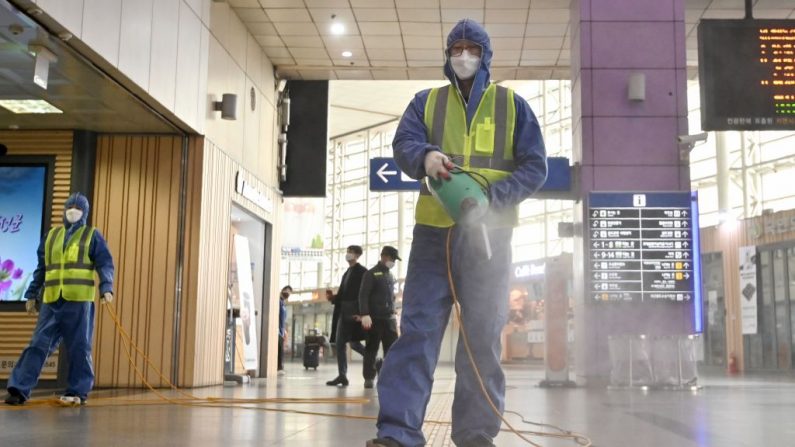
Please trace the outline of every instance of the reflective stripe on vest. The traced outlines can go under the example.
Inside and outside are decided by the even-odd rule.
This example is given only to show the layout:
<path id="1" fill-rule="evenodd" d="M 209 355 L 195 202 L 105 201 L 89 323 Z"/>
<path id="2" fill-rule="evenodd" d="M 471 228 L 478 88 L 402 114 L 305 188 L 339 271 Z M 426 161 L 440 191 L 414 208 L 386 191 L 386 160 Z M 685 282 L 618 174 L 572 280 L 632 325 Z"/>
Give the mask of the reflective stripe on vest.
<path id="1" fill-rule="evenodd" d="M 424 119 L 430 143 L 441 148 L 453 163 L 480 174 L 491 183 L 507 178 L 515 168 L 513 157 L 513 139 L 516 113 L 514 99 L 514 92 L 506 88 L 491 84 L 484 92 L 468 130 L 466 116 L 466 106 L 455 88 L 449 85 L 444 87 L 432 89 L 426 102 Z M 435 198 L 431 196 L 426 184 L 423 181 L 415 213 L 416 223 L 438 227 L 451 227 L 454 223 Z M 515 226 L 517 222 L 517 212 L 515 207 L 489 217 L 489 224 L 496 226 Z"/>
<path id="2" fill-rule="evenodd" d="M 89 257 L 89 248 L 94 231 L 93 227 L 83 226 L 75 231 L 64 245 L 65 231 L 64 227 L 52 228 L 48 234 L 45 244 L 45 262 L 44 303 L 51 303 L 56 301 L 62 296 L 67 301 L 93 301 L 95 296 L 94 266 Z"/>

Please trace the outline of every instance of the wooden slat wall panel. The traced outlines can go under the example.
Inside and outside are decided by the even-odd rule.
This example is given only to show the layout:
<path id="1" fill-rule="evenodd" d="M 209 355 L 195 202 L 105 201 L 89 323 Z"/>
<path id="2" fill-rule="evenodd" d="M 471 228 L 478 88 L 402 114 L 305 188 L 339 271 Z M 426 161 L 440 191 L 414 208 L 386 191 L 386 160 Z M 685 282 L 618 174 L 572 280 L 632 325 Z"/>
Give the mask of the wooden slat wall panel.
<path id="1" fill-rule="evenodd" d="M 174 304 L 176 272 L 181 150 L 181 138 L 168 136 L 101 136 L 98 140 L 95 192 L 93 207 L 95 211 L 94 221 L 107 240 L 116 264 L 116 299 L 114 305 L 124 327 L 135 342 L 167 377 L 171 375 Z M 120 387 L 125 386 L 139 387 L 143 385 L 130 365 L 115 326 L 101 305 L 98 310 L 95 344 L 96 382 L 98 386 Z M 164 386 L 165 382 L 147 367 L 146 380 L 156 386 Z M 144 370 L 144 359 L 133 351 L 133 358 L 140 369 Z"/>
<path id="2" fill-rule="evenodd" d="M 739 283 L 739 246 L 761 246 L 795 240 L 795 232 L 789 230 L 789 225 L 782 231 L 763 231 L 773 223 L 784 222 L 788 223 L 795 219 L 795 209 L 745 220 L 741 222 L 727 224 L 702 229 L 701 238 L 701 253 L 716 252 L 721 252 L 723 261 L 725 298 L 727 318 L 726 336 L 727 342 L 727 354 L 733 353 L 737 356 L 738 366 L 742 369 L 744 362 L 744 358 L 740 308 L 741 298 Z"/>
<path id="3" fill-rule="evenodd" d="M 63 206 L 70 193 L 73 135 L 72 131 L 0 131 L 0 141 L 8 147 L 8 155 L 36 155 L 55 156 L 55 165 L 51 225 L 61 225 L 63 220 Z M 17 358 L 28 343 L 36 324 L 36 317 L 29 317 L 26 313 L 10 312 L 0 312 L 0 357 L 12 357 Z M 55 373 L 44 373 L 41 379 L 55 379 Z M 0 379 L 7 379 L 8 373 L 0 373 Z"/>
<path id="4" fill-rule="evenodd" d="M 270 196 L 274 204 L 274 212 L 269 214 L 234 192 L 234 176 L 238 170 L 244 169 L 224 152 L 206 140 L 202 148 L 191 147 L 188 211 L 190 228 L 186 230 L 186 275 L 196 275 L 194 284 L 193 277 L 185 279 L 186 292 L 183 302 L 184 341 L 180 364 L 180 381 L 187 386 L 207 386 L 221 383 L 223 379 L 223 355 L 229 251 L 230 213 L 233 200 L 267 222 L 274 223 L 282 205 L 273 190 L 250 175 L 246 180 L 252 185 Z M 272 262 L 271 279 L 272 289 L 277 288 L 279 265 L 279 252 L 274 245 L 271 249 Z M 276 343 L 275 336 L 268 339 L 268 375 L 275 374 Z M 271 307 L 267 311 L 267 324 L 278 323 L 278 300 L 267 300 Z M 278 240 L 278 231 L 274 231 L 274 241 Z M 202 152 L 201 157 L 193 156 L 198 151 Z M 276 328 L 268 328 L 268 332 L 274 332 Z M 269 296 L 275 296 L 272 290 Z"/>
<path id="5" fill-rule="evenodd" d="M 196 336 L 202 336 L 203 331 L 196 331 L 202 324 L 197 324 L 196 315 L 196 303 L 199 292 L 198 284 L 201 209 L 204 154 L 203 146 L 204 138 L 191 138 L 187 170 L 187 186 L 184 258 L 180 336 L 179 368 L 178 385 L 187 387 L 194 386 L 194 374 L 196 351 Z"/>

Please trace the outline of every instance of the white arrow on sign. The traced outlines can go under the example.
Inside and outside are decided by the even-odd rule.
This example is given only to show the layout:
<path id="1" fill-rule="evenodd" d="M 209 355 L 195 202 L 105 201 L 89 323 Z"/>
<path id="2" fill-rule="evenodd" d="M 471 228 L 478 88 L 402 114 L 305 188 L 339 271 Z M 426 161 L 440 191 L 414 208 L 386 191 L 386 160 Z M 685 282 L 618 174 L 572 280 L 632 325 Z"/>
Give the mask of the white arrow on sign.
<path id="1" fill-rule="evenodd" d="M 378 169 L 377 174 L 381 180 L 385 183 L 388 183 L 387 175 L 392 176 L 392 175 L 396 175 L 399 173 L 396 171 L 386 171 L 389 165 L 388 163 L 384 163 L 382 167 Z"/>

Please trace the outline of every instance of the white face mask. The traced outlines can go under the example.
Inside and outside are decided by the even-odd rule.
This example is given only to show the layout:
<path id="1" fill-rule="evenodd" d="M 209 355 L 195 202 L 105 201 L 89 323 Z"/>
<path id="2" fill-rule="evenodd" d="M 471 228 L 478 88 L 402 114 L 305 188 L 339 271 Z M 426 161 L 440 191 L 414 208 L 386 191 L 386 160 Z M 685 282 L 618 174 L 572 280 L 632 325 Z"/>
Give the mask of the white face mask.
<path id="1" fill-rule="evenodd" d="M 388 269 L 392 269 L 395 265 L 395 262 L 393 261 L 387 261 L 386 260 L 385 265 Z"/>
<path id="2" fill-rule="evenodd" d="M 351 262 L 351 261 L 355 260 L 355 255 L 351 253 L 346 253 L 345 258 L 345 259 L 347 262 Z"/>
<path id="3" fill-rule="evenodd" d="M 81 219 L 83 215 L 83 211 L 76 209 L 72 208 L 74 209 L 70 209 L 66 210 L 65 215 L 67 221 L 71 224 L 73 224 L 81 220 Z"/>
<path id="4" fill-rule="evenodd" d="M 463 50 L 462 54 L 458 56 L 451 56 L 450 59 L 451 65 L 458 79 L 463 80 L 468 80 L 474 77 L 480 65 L 481 58 L 478 56 L 471 55 L 468 50 Z"/>

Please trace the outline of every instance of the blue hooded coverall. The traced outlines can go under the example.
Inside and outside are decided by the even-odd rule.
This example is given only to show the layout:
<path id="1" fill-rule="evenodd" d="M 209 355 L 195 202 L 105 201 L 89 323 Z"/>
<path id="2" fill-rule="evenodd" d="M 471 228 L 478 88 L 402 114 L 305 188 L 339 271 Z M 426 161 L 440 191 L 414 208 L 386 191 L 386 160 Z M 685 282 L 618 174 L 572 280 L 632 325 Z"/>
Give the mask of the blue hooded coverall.
<path id="1" fill-rule="evenodd" d="M 10 376 L 7 387 L 9 391 L 22 395 L 25 400 L 29 399 L 31 390 L 36 386 L 40 373 L 49 354 L 57 348 L 60 341 L 64 341 L 69 361 L 68 386 L 64 395 L 77 396 L 85 400 L 94 383 L 93 363 L 91 354 L 94 322 L 94 301 L 79 302 L 66 300 L 61 297 L 55 302 L 48 304 L 42 304 L 34 334 L 29 345 L 22 353 Z M 95 230 L 89 245 L 89 256 L 99 277 L 99 287 L 100 295 L 113 292 L 114 263 L 106 242 L 98 230 Z M 64 218 L 66 233 L 64 237 L 64 247 L 75 231 L 86 224 L 89 211 L 89 200 L 81 193 L 74 193 L 65 202 L 65 210 L 75 205 L 83 212 L 81 220 L 72 225 Z M 45 273 L 45 236 L 42 240 L 38 249 L 38 264 L 29 287 L 24 295 L 28 299 L 38 299 L 44 287 Z"/>
<path id="2" fill-rule="evenodd" d="M 406 447 L 423 446 L 426 441 L 421 430 L 431 391 L 441 343 L 451 311 L 452 297 L 447 276 L 446 240 L 448 229 L 416 224 L 414 232 L 403 299 L 400 337 L 390 350 L 378 381 L 380 409 L 377 425 L 379 438 L 391 438 Z M 462 310 L 463 323 L 475 358 L 492 400 L 502 413 L 504 404 L 505 380 L 500 364 L 502 330 L 507 321 L 512 227 L 490 228 L 489 234 L 493 255 L 489 261 L 483 255 L 483 240 L 480 233 L 454 226 L 451 251 L 453 276 Z M 515 95 L 514 171 L 511 176 L 491 185 L 490 206 L 496 209 L 515 206 L 533 194 L 545 182 L 547 170 L 545 149 L 539 125 L 530 107 L 519 95 Z M 489 446 L 502 424 L 483 396 L 460 338 L 455 357 L 456 384 L 452 415 L 452 440 L 459 446 Z M 430 144 L 424 120 L 424 109 L 430 90 L 423 90 L 415 96 L 402 117 L 393 141 L 394 154 L 400 168 L 414 179 L 425 178 L 424 161 L 427 152 L 441 149 Z M 480 67 L 474 78 L 466 110 L 468 126 L 471 121 L 490 78 L 489 67 L 492 55 L 489 38 L 484 28 L 471 19 L 457 22 L 447 38 L 448 49 L 457 40 L 469 40 L 482 46 Z M 448 58 L 443 70 L 454 87 L 458 84 Z"/>

